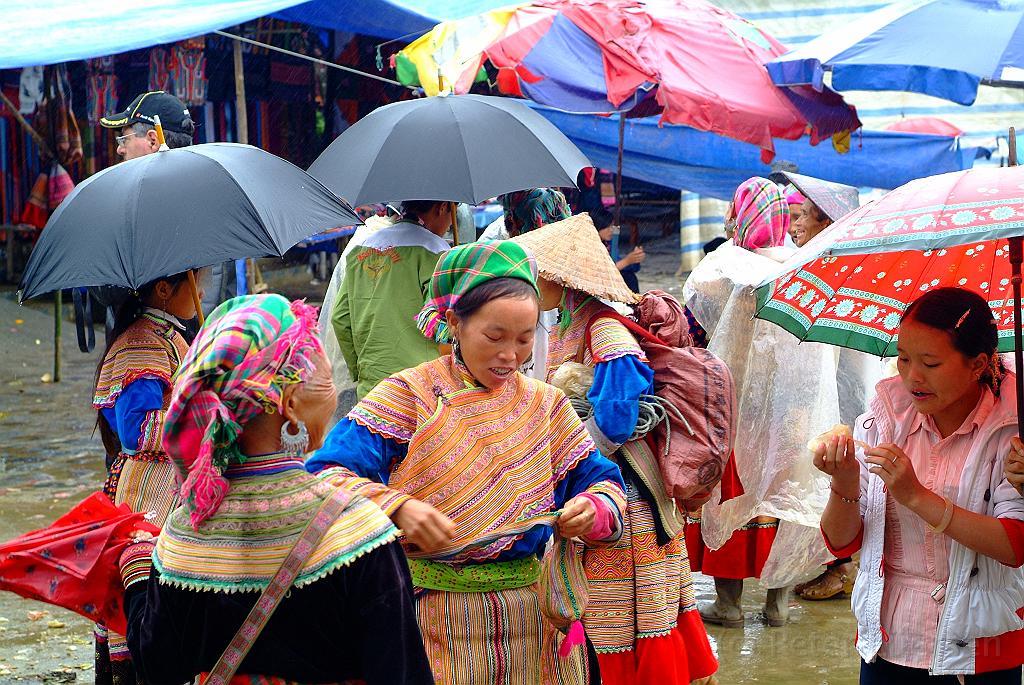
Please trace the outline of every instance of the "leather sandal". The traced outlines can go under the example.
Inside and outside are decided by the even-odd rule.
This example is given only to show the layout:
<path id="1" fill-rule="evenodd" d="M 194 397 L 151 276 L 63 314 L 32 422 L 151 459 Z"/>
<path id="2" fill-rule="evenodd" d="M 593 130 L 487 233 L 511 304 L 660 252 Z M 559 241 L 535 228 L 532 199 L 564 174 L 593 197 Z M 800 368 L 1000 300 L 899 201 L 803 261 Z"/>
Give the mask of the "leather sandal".
<path id="1" fill-rule="evenodd" d="M 802 588 L 797 594 L 804 600 L 820 601 L 849 595 L 852 591 L 856 575 L 856 567 L 852 561 L 839 566 L 830 568 L 815 581 Z"/>

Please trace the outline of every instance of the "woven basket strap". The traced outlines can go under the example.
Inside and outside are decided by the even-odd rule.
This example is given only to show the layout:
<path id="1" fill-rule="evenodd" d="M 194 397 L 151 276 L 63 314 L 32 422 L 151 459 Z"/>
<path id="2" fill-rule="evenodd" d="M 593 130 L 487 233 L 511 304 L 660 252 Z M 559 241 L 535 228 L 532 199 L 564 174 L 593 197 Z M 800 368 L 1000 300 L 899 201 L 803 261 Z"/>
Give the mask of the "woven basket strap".
<path id="1" fill-rule="evenodd" d="M 332 524 L 338 519 L 351 500 L 352 493 L 339 489 L 326 499 L 289 552 L 276 573 L 211 671 L 205 685 L 227 685 L 236 673 L 239 667 L 308 559 Z"/>

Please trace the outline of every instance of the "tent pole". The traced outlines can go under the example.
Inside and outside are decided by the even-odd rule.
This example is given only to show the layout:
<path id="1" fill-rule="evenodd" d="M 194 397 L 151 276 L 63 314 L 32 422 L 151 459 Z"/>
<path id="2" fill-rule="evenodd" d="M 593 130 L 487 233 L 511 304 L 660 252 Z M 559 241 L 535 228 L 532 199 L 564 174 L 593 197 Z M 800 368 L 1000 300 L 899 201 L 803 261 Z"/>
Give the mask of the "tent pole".
<path id="1" fill-rule="evenodd" d="M 1014 345 L 1016 380 L 1016 393 L 1018 412 L 1018 436 L 1024 436 L 1024 415 L 1020 412 L 1024 404 L 1024 378 L 1021 374 L 1024 369 L 1024 349 L 1022 349 L 1021 293 L 1022 287 L 1022 262 L 1024 262 L 1024 236 L 1013 236 L 1008 239 L 1009 245 L 1009 258 L 1011 265 L 1011 279 L 1014 297 Z M 1017 166 L 1016 136 L 1014 128 L 1010 126 L 1008 139 L 1009 145 L 1009 165 Z"/>
<path id="2" fill-rule="evenodd" d="M 235 93 L 236 125 L 236 141 L 241 144 L 248 144 L 248 126 L 244 71 L 244 64 L 242 48 L 242 42 L 238 37 L 232 36 L 234 39 L 232 43 L 233 53 Z M 245 292 L 257 293 L 256 284 L 256 270 L 254 260 L 245 259 L 246 288 Z M 236 294 L 244 294 L 238 290 L 236 285 Z"/>
<path id="3" fill-rule="evenodd" d="M 623 113 L 619 111 L 617 162 L 615 190 L 615 225 L 621 228 L 621 219 L 622 199 L 621 194 L 624 141 L 625 117 Z"/>

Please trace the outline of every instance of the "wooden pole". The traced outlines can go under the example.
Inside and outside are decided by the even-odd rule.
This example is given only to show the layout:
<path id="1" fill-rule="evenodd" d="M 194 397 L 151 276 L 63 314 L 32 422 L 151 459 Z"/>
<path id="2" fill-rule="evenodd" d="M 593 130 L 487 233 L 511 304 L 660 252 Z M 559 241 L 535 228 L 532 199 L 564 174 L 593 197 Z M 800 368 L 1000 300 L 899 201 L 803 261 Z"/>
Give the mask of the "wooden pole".
<path id="1" fill-rule="evenodd" d="M 58 290 L 55 294 L 54 305 L 54 338 L 53 383 L 61 382 L 61 350 L 62 328 L 62 291 Z M 91 321 L 84 324 L 91 326 Z"/>
<path id="2" fill-rule="evenodd" d="M 1009 237 L 1009 258 L 1011 266 L 1011 280 L 1014 298 L 1014 352 L 1016 379 L 1016 395 L 1018 411 L 1017 423 L 1019 437 L 1024 436 L 1024 415 L 1020 412 L 1024 404 L 1024 351 L 1022 344 L 1022 309 L 1021 302 L 1022 280 L 1022 262 L 1024 262 L 1024 236 L 1018 236 Z M 1010 126 L 1008 139 L 1009 151 L 1008 164 L 1015 167 L 1018 163 L 1017 157 L 1015 129 Z M 1024 488 L 1019 488 L 1019 492 L 1024 496 Z"/>
<path id="3" fill-rule="evenodd" d="M 615 224 L 621 227 L 621 207 L 622 199 L 621 195 L 624 142 L 625 117 L 624 113 L 620 112 L 618 126 L 618 140 L 615 195 L 616 210 L 615 215 Z"/>
<path id="4" fill-rule="evenodd" d="M 46 142 L 32 126 L 27 121 L 20 113 L 17 107 L 8 99 L 4 93 L 0 89 L 0 101 L 7 107 L 18 122 L 32 138 L 44 156 L 55 160 L 55 156 Z"/>
<path id="5" fill-rule="evenodd" d="M 453 243 L 456 246 L 460 244 L 459 237 L 459 230 L 457 214 L 458 203 L 454 202 L 450 202 L 450 212 L 452 221 Z"/>
<path id="6" fill-rule="evenodd" d="M 188 281 L 192 297 L 196 309 L 198 320 L 201 327 L 204 323 L 205 319 L 201 304 L 195 274 L 195 270 L 191 269 L 188 272 Z"/>
<path id="7" fill-rule="evenodd" d="M 240 41 L 236 40 L 233 43 L 234 71 L 236 114 L 236 134 L 237 142 L 248 145 L 248 134 L 247 111 L 245 87 L 243 53 Z"/>

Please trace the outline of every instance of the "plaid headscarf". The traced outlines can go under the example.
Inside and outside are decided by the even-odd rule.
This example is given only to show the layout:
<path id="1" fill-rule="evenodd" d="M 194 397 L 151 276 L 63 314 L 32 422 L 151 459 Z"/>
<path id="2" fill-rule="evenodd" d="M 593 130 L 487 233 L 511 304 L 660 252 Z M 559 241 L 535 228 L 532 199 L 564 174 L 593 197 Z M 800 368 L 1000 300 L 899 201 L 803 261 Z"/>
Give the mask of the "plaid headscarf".
<path id="1" fill-rule="evenodd" d="M 759 177 L 752 177 L 738 187 L 733 200 L 735 209 L 737 229 L 735 240 L 736 244 L 748 250 L 781 246 L 789 227 L 790 219 L 789 207 L 777 185 L 767 179 Z"/>
<path id="2" fill-rule="evenodd" d="M 427 302 L 417 317 L 417 325 L 426 337 L 441 343 L 450 343 L 451 339 L 445 316 L 447 311 L 455 306 L 460 298 L 475 287 L 498 278 L 516 278 L 527 282 L 536 290 L 537 265 L 534 259 L 519 245 L 511 241 L 480 241 L 455 247 L 441 257 L 433 273 Z"/>
<path id="3" fill-rule="evenodd" d="M 530 231 L 547 224 L 569 218 L 572 214 L 564 194 L 560 191 L 548 188 L 537 188 L 500 195 L 499 200 L 504 210 L 505 225 L 509 235 L 513 237 Z"/>
<path id="4" fill-rule="evenodd" d="M 182 362 L 175 376 L 171 400 L 164 422 L 163 445 L 180 471 L 182 504 L 189 509 L 193 528 L 215 513 L 229 488 L 229 481 L 222 475 L 230 461 L 245 462 L 245 457 L 238 451 L 237 438 L 249 420 L 262 413 L 281 410 L 284 387 L 303 381 L 312 370 L 312 356 L 322 350 L 318 334 L 316 309 L 299 301 L 290 303 L 280 295 L 250 295 L 229 299 L 212 312 Z"/>

